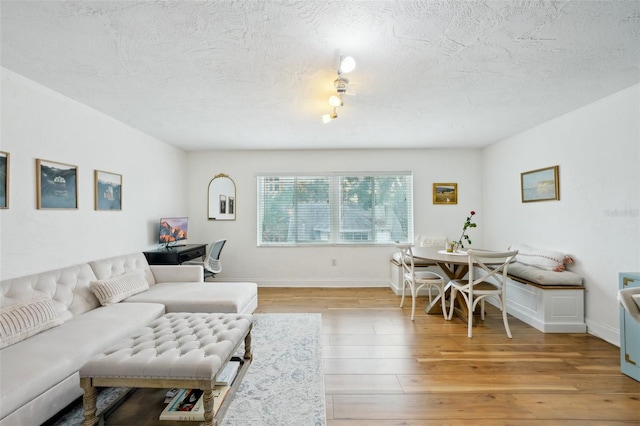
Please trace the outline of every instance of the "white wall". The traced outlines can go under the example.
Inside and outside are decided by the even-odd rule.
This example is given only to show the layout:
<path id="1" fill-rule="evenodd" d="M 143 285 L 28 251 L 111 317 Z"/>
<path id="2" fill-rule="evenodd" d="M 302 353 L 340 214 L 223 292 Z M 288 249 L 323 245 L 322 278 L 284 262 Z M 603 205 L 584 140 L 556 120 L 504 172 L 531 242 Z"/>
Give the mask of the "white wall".
<path id="1" fill-rule="evenodd" d="M 185 153 L 123 124 L 97 111 L 48 89 L 2 67 L 1 74 L 1 127 L 0 150 L 10 152 L 10 208 L 0 210 L 0 280 L 76 264 L 109 256 L 138 251 L 154 246 L 160 216 L 186 215 L 185 173 L 186 159 Z M 36 162 L 37 158 L 78 166 L 78 210 L 36 210 Z M 95 169 L 121 174 L 123 178 L 123 211 L 94 211 L 94 173 Z"/>
<path id="2" fill-rule="evenodd" d="M 257 211 L 256 176 L 261 173 L 276 172 L 282 173 L 336 171 L 412 171 L 414 178 L 414 195 L 415 235 L 440 236 L 458 238 L 469 211 L 476 210 L 478 227 L 468 232 L 475 246 L 482 246 L 483 214 L 481 190 L 481 150 L 374 150 L 366 151 L 329 150 L 323 151 L 225 151 L 188 153 L 190 233 L 195 242 L 195 235 L 203 242 L 209 243 L 219 238 L 229 239 L 222 253 L 223 270 L 219 279 L 234 281 L 250 280 L 266 286 L 389 286 L 389 259 L 394 250 L 393 246 L 375 247 L 257 247 Z M 219 173 L 228 174 L 235 182 L 237 189 L 237 221 L 207 221 L 207 190 L 210 180 Z M 432 186 L 433 182 L 458 182 L 459 203 L 455 205 L 432 205 Z M 337 259 L 337 266 L 331 266 L 331 259 Z"/>
<path id="3" fill-rule="evenodd" d="M 520 242 L 538 247 L 568 252 L 574 256 L 576 263 L 570 269 L 584 277 L 586 306 L 585 313 L 589 332 L 619 346 L 619 307 L 616 300 L 619 272 L 640 271 L 640 84 L 630 88 L 486 148 L 483 157 L 483 194 L 485 241 L 489 247 L 506 247 L 511 243 Z M 560 201 L 520 203 L 520 172 L 559 165 Z"/>

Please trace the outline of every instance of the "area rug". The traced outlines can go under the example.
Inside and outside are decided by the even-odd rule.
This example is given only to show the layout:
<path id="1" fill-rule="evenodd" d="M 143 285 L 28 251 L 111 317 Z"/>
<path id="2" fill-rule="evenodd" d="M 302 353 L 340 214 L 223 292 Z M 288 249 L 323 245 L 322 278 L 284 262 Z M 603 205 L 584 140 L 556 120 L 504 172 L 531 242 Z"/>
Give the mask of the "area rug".
<path id="1" fill-rule="evenodd" d="M 326 424 L 324 380 L 322 362 L 322 322 L 320 314 L 255 314 L 252 336 L 253 361 L 231 403 L 220 426 L 312 426 L 321 426 Z M 81 401 L 54 424 L 58 426 L 80 426 L 84 420 Z M 98 398 L 98 409 L 99 413 L 113 401 L 118 399 L 126 390 L 119 388 L 101 391 Z"/>

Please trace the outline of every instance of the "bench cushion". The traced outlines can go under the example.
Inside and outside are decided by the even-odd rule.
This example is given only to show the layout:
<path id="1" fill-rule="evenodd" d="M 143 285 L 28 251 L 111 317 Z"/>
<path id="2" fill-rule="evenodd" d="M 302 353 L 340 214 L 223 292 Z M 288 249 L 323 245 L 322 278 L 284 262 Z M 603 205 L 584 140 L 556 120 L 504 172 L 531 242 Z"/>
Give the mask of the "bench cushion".
<path id="1" fill-rule="evenodd" d="M 437 265 L 432 261 L 428 261 L 417 258 L 414 257 L 414 267 L 421 267 L 432 266 Z M 401 255 L 399 252 L 395 252 L 392 256 L 392 262 L 396 263 L 397 265 L 401 265 Z M 406 263 L 410 265 L 411 260 L 407 258 Z"/>
<path id="2" fill-rule="evenodd" d="M 523 264 L 519 262 L 514 262 L 508 266 L 508 274 L 515 276 L 540 285 L 550 285 L 581 286 L 583 280 L 581 276 L 569 271 L 556 272 L 542 269 L 532 266 Z"/>

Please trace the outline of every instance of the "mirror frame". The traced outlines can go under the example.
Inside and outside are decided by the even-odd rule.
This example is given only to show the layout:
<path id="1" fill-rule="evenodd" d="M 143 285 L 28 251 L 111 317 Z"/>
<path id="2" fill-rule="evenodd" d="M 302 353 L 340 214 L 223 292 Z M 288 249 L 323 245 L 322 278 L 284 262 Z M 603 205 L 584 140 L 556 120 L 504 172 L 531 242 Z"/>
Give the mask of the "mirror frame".
<path id="1" fill-rule="evenodd" d="M 215 176 L 209 183 L 208 190 L 208 198 L 207 202 L 208 210 L 208 220 L 235 220 L 237 211 L 236 188 L 235 183 L 227 174 L 221 173 Z"/>

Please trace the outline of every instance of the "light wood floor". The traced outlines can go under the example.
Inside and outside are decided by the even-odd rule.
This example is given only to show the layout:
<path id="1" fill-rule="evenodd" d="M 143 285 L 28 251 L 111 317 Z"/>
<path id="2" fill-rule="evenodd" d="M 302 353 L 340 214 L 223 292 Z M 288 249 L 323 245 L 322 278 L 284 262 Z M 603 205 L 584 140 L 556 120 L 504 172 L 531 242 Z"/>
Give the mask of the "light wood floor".
<path id="1" fill-rule="evenodd" d="M 399 308 L 399 298 L 388 288 L 344 289 L 297 289 L 260 287 L 257 313 L 298 312 L 317 312 L 323 315 L 323 343 L 326 401 L 328 426 L 455 425 L 593 425 L 640 424 L 640 383 L 619 372 L 619 348 L 589 334 L 544 334 L 514 318 L 509 317 L 513 339 L 507 339 L 498 309 L 489 306 L 486 320 L 474 326 L 472 339 L 467 338 L 467 325 L 460 320 L 445 321 L 441 315 L 426 315 L 423 311 L 427 298 L 419 298 L 415 322 L 410 321 L 410 299 L 403 309 Z"/>

